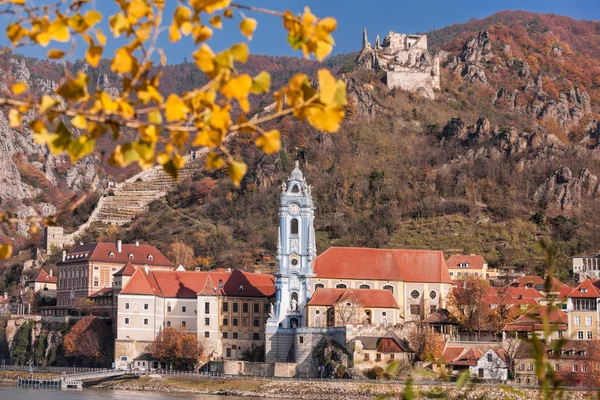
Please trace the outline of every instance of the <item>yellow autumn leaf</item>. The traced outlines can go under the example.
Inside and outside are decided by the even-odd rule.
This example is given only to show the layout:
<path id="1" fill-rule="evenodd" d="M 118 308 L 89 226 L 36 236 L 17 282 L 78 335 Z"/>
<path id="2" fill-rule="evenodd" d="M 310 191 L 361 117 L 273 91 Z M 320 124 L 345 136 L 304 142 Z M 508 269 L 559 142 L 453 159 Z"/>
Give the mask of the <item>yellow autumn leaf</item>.
<path id="1" fill-rule="evenodd" d="M 74 127 L 81 129 L 86 129 L 87 127 L 87 121 L 85 117 L 83 115 L 79 114 L 77 115 L 71 119 L 71 122 Z"/>
<path id="2" fill-rule="evenodd" d="M 105 46 L 106 44 L 106 37 L 103 33 L 101 29 L 97 29 L 96 33 L 96 37 L 101 46 Z"/>
<path id="3" fill-rule="evenodd" d="M 87 136 L 83 135 L 77 138 L 70 141 L 66 150 L 70 158 L 73 163 L 85 156 L 91 153 L 95 149 L 96 140 Z"/>
<path id="4" fill-rule="evenodd" d="M 170 138 L 172 143 L 179 148 L 180 152 L 181 151 L 183 150 L 183 146 L 186 144 L 189 139 L 189 133 L 186 131 L 172 131 L 170 134 Z"/>
<path id="5" fill-rule="evenodd" d="M 242 34 L 248 38 L 248 40 L 251 40 L 257 25 L 257 23 L 256 19 L 250 18 L 244 18 L 241 22 L 239 27 Z"/>
<path id="6" fill-rule="evenodd" d="M 247 171 L 247 165 L 242 162 L 231 161 L 227 168 L 228 174 L 231 180 L 236 187 L 239 187 L 241 181 L 245 175 Z"/>
<path id="7" fill-rule="evenodd" d="M 183 101 L 176 94 L 171 94 L 167 99 L 165 106 L 165 115 L 166 119 L 170 122 L 175 121 L 180 121 L 184 119 L 189 111 L 189 109 Z"/>
<path id="8" fill-rule="evenodd" d="M 91 27 L 101 21 L 103 17 L 101 13 L 96 10 L 90 10 L 85 13 L 85 14 L 83 18 L 85 22 L 88 27 Z"/>
<path id="9" fill-rule="evenodd" d="M 69 28 L 66 22 L 61 19 L 56 19 L 48 28 L 48 34 L 50 38 L 56 41 L 63 42 L 68 42 L 70 39 L 70 35 Z"/>
<path id="10" fill-rule="evenodd" d="M 10 109 L 8 114 L 9 124 L 11 128 L 16 128 L 21 126 L 22 122 L 22 117 L 20 112 L 16 109 Z"/>
<path id="11" fill-rule="evenodd" d="M 13 85 L 12 88 L 13 93 L 18 96 L 27 90 L 27 85 L 23 82 L 18 82 Z"/>
<path id="12" fill-rule="evenodd" d="M 249 56 L 249 52 L 248 47 L 246 43 L 237 43 L 239 44 L 234 44 L 230 49 L 231 53 L 236 61 L 243 63 L 247 61 Z"/>
<path id="13" fill-rule="evenodd" d="M 268 93 L 271 83 L 271 78 L 269 72 L 263 71 L 256 76 L 252 79 L 252 85 L 250 91 L 251 93 L 255 94 Z"/>
<path id="14" fill-rule="evenodd" d="M 208 14 L 211 14 L 215 11 L 225 8 L 229 6 L 232 0 L 189 0 L 190 4 L 197 12 L 204 11 Z"/>
<path id="15" fill-rule="evenodd" d="M 223 13 L 223 16 L 230 19 L 233 17 L 233 11 L 229 8 L 230 9 L 226 9 Z"/>
<path id="16" fill-rule="evenodd" d="M 97 67 L 101 59 L 103 51 L 103 47 L 94 45 L 95 44 L 91 44 L 88 48 L 88 49 L 85 56 L 86 61 L 93 67 Z"/>
<path id="17" fill-rule="evenodd" d="M 114 151 L 109 160 L 109 165 L 117 167 L 124 167 L 130 164 L 135 161 L 139 159 L 139 154 L 130 143 L 122 145 L 117 145 Z"/>
<path id="18" fill-rule="evenodd" d="M 319 97 L 320 101 L 324 104 L 331 104 L 334 99 L 336 91 L 336 80 L 334 76 L 326 69 L 321 69 L 318 71 Z"/>
<path id="19" fill-rule="evenodd" d="M 172 23 L 169 27 L 169 38 L 170 42 L 174 43 L 179 41 L 180 39 L 181 41 L 181 34 L 177 25 Z"/>
<path id="20" fill-rule="evenodd" d="M 155 143 L 158 141 L 159 137 L 159 131 L 156 125 L 146 125 L 148 126 L 143 126 L 139 128 L 140 135 L 142 140 L 146 142 Z"/>
<path id="21" fill-rule="evenodd" d="M 322 61 L 326 56 L 330 54 L 333 49 L 333 44 L 328 42 L 322 41 L 318 41 L 315 45 L 316 47 L 314 51 L 315 57 L 318 61 Z"/>
<path id="22" fill-rule="evenodd" d="M 256 139 L 255 144 L 260 148 L 267 154 L 273 154 L 281 149 L 281 137 L 280 132 L 276 129 L 265 132 L 262 136 L 261 136 Z"/>
<path id="23" fill-rule="evenodd" d="M 231 79 L 221 88 L 221 92 L 224 96 L 228 98 L 232 98 L 237 99 L 239 103 L 241 108 L 245 112 L 249 111 L 249 104 L 247 100 L 248 95 L 252 86 L 252 79 L 247 73 L 236 78 Z"/>
<path id="24" fill-rule="evenodd" d="M 134 64 L 134 60 L 128 49 L 124 48 L 119 48 L 116 52 L 114 57 L 111 63 L 111 68 L 114 72 L 125 73 L 131 72 Z"/>
<path id="25" fill-rule="evenodd" d="M 56 49 L 52 49 L 48 51 L 47 56 L 50 59 L 61 59 L 65 54 L 65 52 L 61 50 Z"/>
<path id="26" fill-rule="evenodd" d="M 319 130 L 330 133 L 338 131 L 341 123 L 344 117 L 344 110 L 343 106 L 328 105 L 324 106 L 311 106 L 306 110 L 306 114 L 309 124 Z"/>
<path id="27" fill-rule="evenodd" d="M 39 112 L 41 114 L 45 113 L 47 111 L 59 103 L 53 98 L 48 95 L 43 95 L 40 101 Z"/>
<path id="28" fill-rule="evenodd" d="M 7 259 L 11 257 L 12 253 L 12 246 L 10 245 L 6 245 L 0 244 L 0 259 Z"/>
<path id="29" fill-rule="evenodd" d="M 193 39 L 195 44 L 205 41 L 212 37 L 213 31 L 210 27 L 203 25 L 197 25 L 193 27 L 191 31 Z"/>
<path id="30" fill-rule="evenodd" d="M 223 167 L 224 163 L 223 159 L 214 153 L 210 151 L 207 155 L 206 160 L 206 168 L 210 170 L 215 169 L 219 169 Z"/>
<path id="31" fill-rule="evenodd" d="M 218 29 L 222 29 L 222 20 L 220 15 L 214 15 L 209 21 L 210 24 L 214 27 Z"/>
<path id="32" fill-rule="evenodd" d="M 117 38 L 124 32 L 130 30 L 130 25 L 129 21 L 126 16 L 122 13 L 118 13 L 112 16 L 111 16 L 109 20 L 111 32 L 112 32 L 114 37 Z"/>
<path id="33" fill-rule="evenodd" d="M 202 44 L 200 48 L 195 52 L 193 54 L 194 59 L 197 66 L 200 70 L 208 74 L 214 71 L 214 54 L 208 45 Z"/>

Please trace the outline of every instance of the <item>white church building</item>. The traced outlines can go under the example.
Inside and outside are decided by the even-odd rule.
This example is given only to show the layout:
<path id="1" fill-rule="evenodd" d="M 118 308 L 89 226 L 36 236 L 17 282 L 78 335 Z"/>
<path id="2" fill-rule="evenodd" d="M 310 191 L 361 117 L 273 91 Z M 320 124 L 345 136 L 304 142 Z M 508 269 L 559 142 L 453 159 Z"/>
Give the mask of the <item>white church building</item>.
<path id="1" fill-rule="evenodd" d="M 322 340 L 333 340 L 342 345 L 346 344 L 356 332 L 374 327 L 389 328 L 401 327 L 408 323 L 419 321 L 439 308 L 445 308 L 445 300 L 452 284 L 443 252 L 432 250 L 410 250 L 331 247 L 317 257 L 314 225 L 315 209 L 311 189 L 297 163 L 286 184 L 282 184 L 279 213 L 280 219 L 277 254 L 279 264 L 275 285 L 276 291 L 275 304 L 266 325 L 265 344 L 266 362 L 297 362 L 297 373 L 316 375 L 312 361 L 312 350 Z"/>

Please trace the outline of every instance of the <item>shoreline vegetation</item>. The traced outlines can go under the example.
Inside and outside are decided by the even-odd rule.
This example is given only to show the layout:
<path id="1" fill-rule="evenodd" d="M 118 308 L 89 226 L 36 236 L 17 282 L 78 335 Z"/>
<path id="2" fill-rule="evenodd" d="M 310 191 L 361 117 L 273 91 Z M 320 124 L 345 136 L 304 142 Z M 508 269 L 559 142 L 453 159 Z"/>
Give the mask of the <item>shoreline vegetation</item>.
<path id="1" fill-rule="evenodd" d="M 335 381 L 296 381 L 269 379 L 207 378 L 163 377 L 158 374 L 139 377 L 130 376 L 89 382 L 84 387 L 94 389 L 143 391 L 181 395 L 211 395 L 286 399 L 311 399 L 330 400 L 343 398 L 356 400 L 369 399 L 402 399 L 405 385 L 383 381 L 381 383 L 343 380 Z M 414 398 L 431 399 L 461 399 L 518 400 L 539 397 L 540 392 L 535 389 L 523 389 L 503 386 L 493 387 L 474 384 L 473 386 L 467 385 L 459 390 L 454 387 L 422 384 L 415 384 L 413 390 Z M 596 397 L 598 391 L 586 390 L 565 390 L 562 399 L 567 400 L 581 400 Z M 28 376 L 27 372 L 3 371 L 0 375 L 0 385 L 14 384 L 19 376 Z M 53 374 L 35 373 L 35 377 L 45 378 L 59 375 Z"/>

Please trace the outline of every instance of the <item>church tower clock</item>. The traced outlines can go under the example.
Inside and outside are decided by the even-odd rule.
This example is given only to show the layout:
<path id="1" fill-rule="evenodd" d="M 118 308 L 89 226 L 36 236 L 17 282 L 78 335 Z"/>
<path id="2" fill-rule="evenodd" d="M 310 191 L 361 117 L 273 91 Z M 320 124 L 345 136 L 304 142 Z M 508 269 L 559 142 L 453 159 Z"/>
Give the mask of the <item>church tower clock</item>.
<path id="1" fill-rule="evenodd" d="M 311 186 L 307 184 L 302 173 L 299 168 L 299 164 L 297 160 L 287 183 L 282 183 L 279 212 L 280 222 L 278 239 L 277 258 L 279 262 L 278 272 L 276 276 L 276 299 L 272 315 L 267 323 L 278 328 L 293 329 L 306 325 L 305 307 L 312 294 L 310 287 L 310 279 L 313 275 L 311 263 L 316 256 L 314 224 L 314 206 L 311 191 Z"/>

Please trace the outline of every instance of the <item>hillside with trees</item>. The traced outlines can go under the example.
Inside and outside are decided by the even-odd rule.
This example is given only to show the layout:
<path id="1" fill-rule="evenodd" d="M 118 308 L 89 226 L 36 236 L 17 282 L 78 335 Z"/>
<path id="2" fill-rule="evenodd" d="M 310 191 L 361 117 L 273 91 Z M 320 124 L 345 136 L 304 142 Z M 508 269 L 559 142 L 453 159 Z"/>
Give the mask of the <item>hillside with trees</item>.
<path id="1" fill-rule="evenodd" d="M 150 241 L 166 254 L 188 260 L 188 268 L 232 267 L 250 270 L 274 268 L 279 190 L 297 158 L 313 191 L 316 207 L 317 248 L 319 253 L 331 246 L 398 247 L 440 249 L 448 255 L 459 252 L 482 254 L 492 267 L 516 267 L 533 272 L 543 267 L 543 253 L 536 244 L 542 239 L 553 241 L 558 247 L 559 278 L 569 279 L 570 256 L 597 251 L 600 221 L 598 191 L 600 130 L 598 108 L 600 97 L 600 23 L 517 11 L 505 12 L 428 33 L 430 45 L 443 51 L 441 90 L 433 101 L 399 90 L 389 90 L 377 75 L 354 68 L 354 55 L 338 55 L 324 63 L 347 79 L 349 103 L 342 129 L 336 134 L 326 134 L 287 116 L 271 123 L 282 132 L 282 151 L 267 156 L 254 147 L 251 135 L 240 134 L 231 141 L 231 153 L 244 159 L 250 168 L 239 189 L 234 188 L 224 171 L 205 172 L 182 183 L 167 197 L 152 204 L 148 214 L 123 227 L 94 226 L 82 240 Z M 275 86 L 301 70 L 313 77 L 318 64 L 289 57 L 252 56 L 244 67 L 250 73 L 264 69 L 272 73 Z M 192 63 L 165 66 L 166 91 L 180 92 L 205 82 L 205 78 Z M 103 85 L 118 90 L 119 81 L 103 62 L 91 73 L 90 85 Z M 54 77 L 53 63 L 10 55 L 24 62 L 32 76 Z M 121 179 L 135 171 L 110 170 L 101 146 L 96 166 L 112 179 Z M 258 96 L 251 100 L 254 112 L 269 104 L 269 98 Z M 24 250 L 39 243 L 39 236 L 33 235 L 19 246 Z M 73 71 L 86 66 L 74 63 Z"/>

